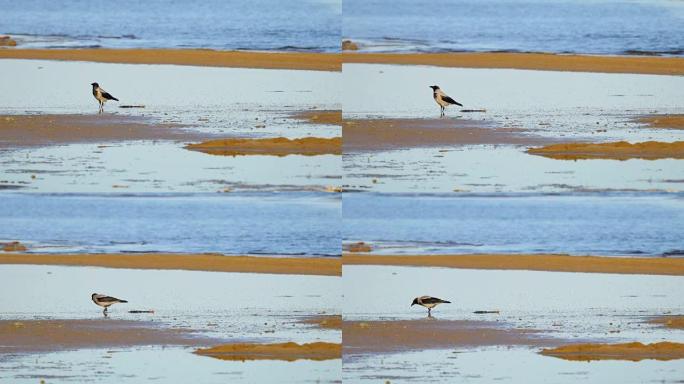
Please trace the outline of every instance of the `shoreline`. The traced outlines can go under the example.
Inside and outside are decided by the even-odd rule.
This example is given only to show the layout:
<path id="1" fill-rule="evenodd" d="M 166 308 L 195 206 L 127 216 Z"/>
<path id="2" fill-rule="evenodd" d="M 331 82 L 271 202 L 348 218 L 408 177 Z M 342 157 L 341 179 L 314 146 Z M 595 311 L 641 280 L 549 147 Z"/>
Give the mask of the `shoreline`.
<path id="1" fill-rule="evenodd" d="M 423 65 L 443 67 L 474 68 L 509 69 L 582 72 L 619 73 L 669 75 L 684 75 L 684 58 L 676 57 L 628 56 L 618 56 L 568 55 L 548 53 L 523 53 L 491 52 L 475 53 L 471 52 L 457 53 L 412 53 L 402 54 L 380 53 L 357 53 L 343 52 L 341 61 L 346 64 L 385 64 L 408 65 Z"/>
<path id="2" fill-rule="evenodd" d="M 636 143 L 631 143 L 624 141 L 618 142 L 594 143 L 578 143 L 578 142 L 555 144 L 542 147 L 528 149 L 526 152 L 533 155 L 541 156 L 557 160 L 593 160 L 597 159 L 606 160 L 619 160 L 621 161 L 633 159 L 655 160 L 666 159 L 684 159 L 684 141 L 666 142 L 649 141 Z"/>
<path id="3" fill-rule="evenodd" d="M 176 270 L 216 272 L 252 273 L 327 276 L 341 276 L 341 258 L 296 258 L 284 257 L 230 256 L 215 254 L 166 254 L 162 253 L 140 254 L 40 254 L 21 253 L 17 254 L 0 254 L 0 265 L 35 265 L 80 266 L 131 269 Z"/>
<path id="4" fill-rule="evenodd" d="M 344 253 L 342 259 L 343 265 L 364 265 L 453 268 L 465 269 L 502 270 L 522 270 L 556 272 L 603 273 L 684 276 L 684 258 L 632 258 L 589 256 L 575 256 L 560 254 L 484 254 L 450 255 L 367 255 Z"/>
<path id="5" fill-rule="evenodd" d="M 684 58 L 679 57 L 572 55 L 545 53 L 480 52 L 431 53 L 354 53 L 346 51 L 341 53 L 242 51 L 220 51 L 205 49 L 152 49 L 148 48 L 134 49 L 0 49 L 0 59 L 13 59 L 78 61 L 131 64 L 162 64 L 219 67 L 329 71 L 341 72 L 343 63 L 352 64 L 375 64 L 420 65 L 461 68 L 517 69 L 532 70 L 669 75 L 684 75 Z"/>
<path id="6" fill-rule="evenodd" d="M 20 59 L 70 61 L 80 61 L 106 63 L 135 64 L 163 64 L 193 66 L 243 68 L 330 71 L 341 72 L 341 57 L 335 53 L 277 52 L 247 51 L 218 51 L 206 49 L 0 49 L 0 59 Z"/>

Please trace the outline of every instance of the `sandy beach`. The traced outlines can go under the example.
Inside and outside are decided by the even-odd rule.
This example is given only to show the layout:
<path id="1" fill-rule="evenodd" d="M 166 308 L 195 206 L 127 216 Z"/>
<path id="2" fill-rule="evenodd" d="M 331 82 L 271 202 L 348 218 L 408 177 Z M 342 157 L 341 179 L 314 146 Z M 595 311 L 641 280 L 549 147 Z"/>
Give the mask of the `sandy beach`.
<path id="1" fill-rule="evenodd" d="M 553 142 L 549 139 L 525 134 L 527 130 L 511 128 L 497 128 L 493 123 L 480 120 L 454 119 L 345 119 L 343 123 L 343 146 L 344 152 L 362 152 L 421 147 L 438 147 L 460 145 L 493 144 L 534 145 Z"/>
<path id="2" fill-rule="evenodd" d="M 0 353 L 22 353 L 49 352 L 89 348 L 112 348 L 151 345 L 175 345 L 198 346 L 216 343 L 217 339 L 207 337 L 187 329 L 161 327 L 156 323 L 149 321 L 140 321 L 109 319 L 66 319 L 64 320 L 0 320 L 0 338 L 2 342 Z"/>
<path id="3" fill-rule="evenodd" d="M 209 348 L 196 350 L 195 353 L 201 355 L 208 356 L 222 360 L 235 361 L 258 360 L 274 360 L 293 361 L 304 359 L 319 361 L 335 359 L 341 358 L 341 345 L 335 343 L 319 342 L 300 344 L 292 342 L 287 343 L 265 344 L 254 344 L 246 343 L 228 344 L 220 345 Z"/>
<path id="4" fill-rule="evenodd" d="M 678 329 L 684 329 L 684 316 L 680 315 L 665 315 L 667 316 L 662 316 L 651 319 L 648 323 L 659 324 L 667 328 Z"/>
<path id="5" fill-rule="evenodd" d="M 342 110 L 312 110 L 310 111 L 304 111 L 298 112 L 292 115 L 293 118 L 299 119 L 307 122 L 313 124 L 340 125 L 342 124 Z"/>
<path id="6" fill-rule="evenodd" d="M 370 53 L 282 53 L 247 51 L 220 51 L 197 49 L 63 49 L 58 50 L 42 49 L 0 49 L 0 58 L 58 60 L 143 64 L 167 64 L 200 66 L 314 70 L 329 71 L 340 71 L 342 63 L 393 64 L 406 65 L 426 65 L 446 67 L 481 68 L 503 68 L 568 71 L 678 75 L 684 74 L 684 59 L 676 57 L 616 56 L 566 55 L 534 53 L 412 53 L 408 54 Z"/>
<path id="7" fill-rule="evenodd" d="M 334 155 L 341 155 L 342 149 L 342 137 L 330 138 L 324 138 L 310 137 L 294 139 L 290 139 L 282 137 L 276 138 L 254 139 L 222 139 L 212 140 L 194 144 L 190 144 L 185 147 L 187 149 L 201 152 L 213 155 L 228 156 L 261 155 L 283 156 L 292 155 L 301 155 L 310 156 L 331 154 Z"/>
<path id="8" fill-rule="evenodd" d="M 106 63 L 151 64 L 165 64 L 199 66 L 274 69 L 314 70 L 319 71 L 341 71 L 341 58 L 339 54 L 325 53 L 280 52 L 236 51 L 219 51 L 204 49 L 58 49 L 2 49 L 0 53 L 0 58 L 52 60 L 99 62 Z"/>
<path id="9" fill-rule="evenodd" d="M 143 269 L 178 270 L 279 274 L 341 276 L 341 260 L 337 258 L 308 258 L 274 257 L 230 256 L 211 254 L 169 254 L 147 253 L 142 255 L 120 254 L 0 254 L 0 264 L 52 265 L 73 266 L 89 266 L 111 268 Z"/>
<path id="10" fill-rule="evenodd" d="M 540 353 L 544 355 L 558 357 L 566 360 L 579 361 L 608 360 L 618 360 L 639 361 L 649 359 L 665 361 L 684 358 L 684 344 L 680 343 L 664 342 L 645 344 L 638 342 L 614 344 L 573 344 L 550 349 L 543 349 Z"/>
<path id="11" fill-rule="evenodd" d="M 342 315 L 320 315 L 318 316 L 313 316 L 305 318 L 302 323 L 314 325 L 321 328 L 326 329 L 333 329 L 340 330 L 342 326 Z"/>
<path id="12" fill-rule="evenodd" d="M 344 52 L 341 60 L 346 63 L 421 65 L 448 67 L 475 68 L 498 68 L 542 70 L 584 72 L 626 73 L 645 74 L 678 75 L 684 74 L 684 58 L 674 57 L 616 56 L 578 55 L 567 55 L 536 53 L 415 53 L 401 54 L 379 53 L 354 53 Z"/>
<path id="13" fill-rule="evenodd" d="M 30 147 L 79 143 L 92 143 L 115 142 L 137 140 L 156 140 L 185 141 L 202 140 L 213 135 L 185 130 L 182 125 L 177 124 L 163 123 L 149 117 L 124 115 L 104 114 L 81 115 L 77 114 L 67 115 L 41 114 L 43 115 L 0 115 L 0 148 L 9 147 Z"/>
<path id="14" fill-rule="evenodd" d="M 418 266 L 469 269 L 518 270 L 599 273 L 665 275 L 680 276 L 684 275 L 684 259 L 678 258 L 650 258 L 575 256 L 556 254 L 510 254 L 444 255 L 376 255 L 344 254 L 342 259 L 344 265 L 375 265 Z"/>
<path id="15" fill-rule="evenodd" d="M 679 141 L 670 143 L 662 142 L 650 141 L 638 143 L 631 143 L 624 141 L 619 142 L 599 143 L 574 143 L 556 144 L 538 148 L 529 149 L 527 152 L 531 154 L 538 155 L 560 160 L 608 159 L 620 160 L 637 159 L 655 160 L 672 158 L 677 159 L 684 159 L 684 141 Z"/>

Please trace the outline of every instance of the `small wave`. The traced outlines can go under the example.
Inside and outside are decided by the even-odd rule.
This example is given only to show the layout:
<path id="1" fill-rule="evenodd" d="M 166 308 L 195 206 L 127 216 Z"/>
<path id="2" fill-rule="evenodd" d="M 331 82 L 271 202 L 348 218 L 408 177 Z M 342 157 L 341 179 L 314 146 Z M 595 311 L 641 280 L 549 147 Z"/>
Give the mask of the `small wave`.
<path id="1" fill-rule="evenodd" d="M 628 55 L 651 56 L 660 56 L 664 55 L 671 56 L 677 56 L 684 55 L 684 49 L 680 49 L 662 50 L 641 50 L 635 49 L 627 50 L 623 51 L 623 54 Z"/>
<path id="2" fill-rule="evenodd" d="M 663 257 L 680 256 L 684 256 L 684 249 L 674 249 L 672 250 L 661 253 Z"/>

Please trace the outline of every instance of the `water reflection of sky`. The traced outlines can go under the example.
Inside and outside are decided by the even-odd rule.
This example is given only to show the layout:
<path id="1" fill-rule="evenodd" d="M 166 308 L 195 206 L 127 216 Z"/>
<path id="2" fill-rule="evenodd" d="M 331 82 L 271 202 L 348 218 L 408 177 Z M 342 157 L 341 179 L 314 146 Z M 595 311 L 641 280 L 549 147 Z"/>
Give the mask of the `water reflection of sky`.
<path id="1" fill-rule="evenodd" d="M 312 326 L 295 323 L 302 316 L 339 313 L 341 280 L 333 277 L 180 271 L 163 271 L 45 266 L 0 266 L 0 278 L 7 293 L 0 302 L 0 319 L 45 319 L 102 318 L 101 309 L 90 301 L 91 292 L 101 292 L 127 299 L 129 303 L 110 307 L 110 319 L 152 320 L 162 327 L 197 329 L 210 336 L 236 341 L 277 342 L 295 341 L 300 343 L 318 341 L 340 342 L 340 331 L 320 330 Z M 35 382 L 41 378 L 77 381 L 97 379 L 104 382 L 134 382 L 155 377 L 165 382 L 186 382 L 189 376 L 204 382 L 221 381 L 230 376 L 230 381 L 251 382 L 263 380 L 266 366 L 269 374 L 283 374 L 290 383 L 319 379 L 332 380 L 339 376 L 340 361 L 319 362 L 303 361 L 292 363 L 270 361 L 260 362 L 228 362 L 192 355 L 192 349 L 151 347 L 130 349 L 73 351 L 11 357 L 7 356 L 0 358 L 0 378 L 18 382 Z M 154 315 L 126 313 L 133 309 L 155 309 Z"/>
<path id="2" fill-rule="evenodd" d="M 447 116 L 493 121 L 501 126 L 527 129 L 528 133 L 564 140 L 617 141 L 675 141 L 684 139 L 682 131 L 645 128 L 631 119 L 636 116 L 655 113 L 683 113 L 680 102 L 684 97 L 684 82 L 681 77 L 669 76 L 487 69 L 440 68 L 436 67 L 344 64 L 342 101 L 345 117 L 400 118 L 408 117 L 437 118 L 439 113 L 428 86 L 436 84 L 469 109 L 486 109 L 487 113 L 461 113 L 455 108 L 448 109 Z M 465 190 L 478 192 L 513 191 L 558 191 L 594 189 L 682 190 L 680 183 L 672 182 L 684 178 L 684 164 L 675 160 L 619 160 L 563 161 L 524 154 L 525 147 L 503 146 L 474 146 L 451 148 L 445 147 L 421 148 L 382 152 L 345 154 L 343 162 L 345 174 L 344 184 L 350 188 L 388 192 Z"/>
<path id="3" fill-rule="evenodd" d="M 428 268 L 365 266 L 344 266 L 343 311 L 346 320 L 413 319 L 425 317 L 425 308 L 408 307 L 415 296 L 431 295 L 453 301 L 435 308 L 433 314 L 437 319 L 493 321 L 495 326 L 543 330 L 546 335 L 565 340 L 582 340 L 593 339 L 611 342 L 639 341 L 644 342 L 674 341 L 684 343 L 684 331 L 667 329 L 644 323 L 651 316 L 682 312 L 682 276 L 621 275 L 520 271 L 499 271 Z M 460 379 L 477 382 L 490 382 L 495 379 L 511 382 L 550 382 L 569 383 L 581 379 L 587 382 L 604 382 L 608 378 L 625 382 L 641 382 L 646 378 L 658 378 L 670 382 L 677 378 L 683 364 L 681 359 L 668 362 L 644 361 L 638 363 L 614 361 L 596 362 L 570 362 L 535 354 L 539 348 L 501 347 L 430 350 L 371 356 L 345 355 L 343 379 L 358 382 L 385 379 L 420 382 Z M 471 313 L 477 310 L 500 310 L 499 314 L 478 315 Z M 383 299 L 367 300 L 368 296 Z"/>
<path id="4" fill-rule="evenodd" d="M 18 114 L 31 113 L 71 114 L 78 113 L 96 113 L 97 105 L 92 97 L 90 83 L 96 81 L 122 101 L 107 103 L 106 113 L 148 116 L 159 121 L 186 124 L 194 129 L 227 137 L 331 137 L 340 135 L 340 127 L 305 123 L 291 118 L 291 113 L 304 110 L 339 108 L 339 72 L 215 68 L 163 65 L 139 65 L 20 60 L 1 60 L 0 74 L 5 91 L 0 94 L 0 113 Z M 341 162 L 339 156 L 237 157 L 212 156 L 183 149 L 184 143 L 140 142 L 113 145 L 102 149 L 95 144 L 77 144 L 54 147 L 0 151 L 0 162 L 3 181 L 39 192 L 95 192 L 111 191 L 113 185 L 123 186 L 132 191 L 213 191 L 245 185 L 249 188 L 282 189 L 277 186 L 293 186 L 298 189 L 319 188 L 338 184 L 341 176 Z M 121 104 L 145 105 L 145 109 L 118 109 Z"/>

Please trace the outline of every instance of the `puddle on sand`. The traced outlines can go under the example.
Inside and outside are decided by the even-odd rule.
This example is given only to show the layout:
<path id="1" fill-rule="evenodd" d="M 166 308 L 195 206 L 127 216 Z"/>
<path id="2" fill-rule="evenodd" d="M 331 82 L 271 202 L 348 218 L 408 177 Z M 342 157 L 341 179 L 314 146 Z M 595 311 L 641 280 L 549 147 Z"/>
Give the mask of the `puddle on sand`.
<path id="1" fill-rule="evenodd" d="M 341 279 L 333 277 L 178 271 L 163 271 L 46 266 L 0 266 L 0 278 L 13 294 L 0 301 L 0 319 L 71 318 L 102 318 L 101 309 L 90 302 L 90 294 L 96 291 L 127 299 L 129 303 L 116 305 L 110 308 L 109 318 L 160 322 L 160 326 L 195 329 L 208 336 L 233 340 L 250 340 L 260 342 L 306 342 L 323 341 L 339 343 L 341 338 L 339 330 L 322 329 L 294 321 L 302 316 L 338 313 L 341 305 Z M 206 378 L 205 382 L 226 380 L 224 374 L 230 371 L 231 379 L 249 382 L 261 380 L 263 372 L 280 372 L 293 382 L 316 380 L 331 381 L 339 376 L 340 360 L 319 362 L 301 361 L 290 363 L 273 361 L 240 363 L 224 362 L 192 354 L 194 349 L 151 347 L 129 349 L 121 348 L 112 353 L 102 350 L 77 351 L 35 355 L 0 356 L 0 377 L 15 382 L 33 382 L 37 379 L 63 375 L 65 380 L 80 381 L 94 378 L 108 382 L 137 381 L 159 376 L 165 382 L 187 382 L 187 377 Z M 154 314 L 131 314 L 126 311 L 154 309 Z"/>
<path id="2" fill-rule="evenodd" d="M 482 195 L 453 194 L 417 195 L 407 194 L 345 193 L 342 204 L 344 220 L 342 238 L 347 243 L 363 241 L 370 245 L 375 254 L 456 254 L 479 253 L 567 253 L 577 255 L 600 255 L 619 256 L 626 255 L 658 257 L 666 253 L 681 253 L 684 248 L 681 233 L 684 233 L 684 200 L 682 194 L 597 193 L 568 195 L 514 194 Z"/>
<path id="3" fill-rule="evenodd" d="M 220 253 L 240 255 L 251 254 L 323 256 L 335 256 L 340 254 L 341 231 L 339 227 L 341 199 L 339 194 L 306 192 L 276 193 L 182 194 L 33 194 L 7 192 L 1 195 L 3 208 L 0 214 L 0 242 L 17 240 L 28 245 L 30 252 L 66 252 L 91 253 L 122 252 Z"/>
<path id="4" fill-rule="evenodd" d="M 53 114 L 97 113 L 97 105 L 92 97 L 90 83 L 96 81 L 122 101 L 108 103 L 104 113 L 150 116 L 164 122 L 186 124 L 196 130 L 228 137 L 340 137 L 340 126 L 307 123 L 293 118 L 292 113 L 312 109 L 339 109 L 339 73 L 334 72 L 192 67 L 167 65 L 141 65 L 19 60 L 0 60 L 0 73 L 13 74 L 3 79 L 4 91 L 0 96 L 0 114 L 48 113 Z M 289 156 L 284 158 L 257 156 L 225 158 L 187 151 L 181 143 L 144 142 L 133 144 L 118 144 L 101 148 L 96 145 L 68 145 L 63 147 L 0 151 L 1 179 L 13 183 L 31 182 L 40 191 L 107 191 L 115 182 L 140 191 L 181 190 L 197 191 L 216 190 L 227 184 L 319 186 L 337 185 L 341 174 L 341 163 L 338 156 Z M 43 180 L 30 180 L 30 170 L 42 172 Z M 124 104 L 145 105 L 145 109 L 119 109 Z M 32 90 L 44 88 L 48 82 L 50 87 L 38 95 Z M 221 180 L 218 186 L 201 180 Z M 125 180 L 152 180 L 148 182 L 131 183 Z M 73 182 L 81 184 L 74 188 Z"/>
<path id="5" fill-rule="evenodd" d="M 425 308 L 409 307 L 413 298 L 422 295 L 431 295 L 452 301 L 436 308 L 432 315 L 438 320 L 469 320 L 490 321 L 495 325 L 540 330 L 548 336 L 566 340 L 591 338 L 613 342 L 635 341 L 650 342 L 663 341 L 684 342 L 684 331 L 663 328 L 645 323 L 647 316 L 682 312 L 682 277 L 517 271 L 499 271 L 377 266 L 345 266 L 343 273 L 345 280 L 343 306 L 344 320 L 418 319 L 426 317 Z M 394 354 L 374 355 L 344 354 L 343 379 L 355 382 L 380 380 L 426 382 L 457 378 L 471 381 L 490 382 L 495 379 L 512 382 L 575 382 L 579 378 L 594 383 L 609 381 L 624 377 L 624 382 L 643 382 L 644 378 L 674 381 L 684 365 L 682 359 L 666 362 L 645 360 L 639 363 L 615 361 L 573 362 L 537 355 L 538 348 L 524 348 L 502 346 L 494 348 L 466 348 L 438 350 L 408 351 Z M 472 312 L 480 310 L 498 310 L 499 314 L 478 315 Z M 383 297 L 369 302 L 366 297 Z"/>
<path id="6" fill-rule="evenodd" d="M 447 117 L 490 121 L 502 127 L 524 128 L 533 134 L 565 141 L 669 141 L 684 140 L 684 133 L 676 130 L 646 128 L 632 119 L 637 116 L 655 113 L 683 113 L 679 100 L 684 97 L 684 79 L 675 76 L 587 73 L 491 69 L 442 68 L 423 66 L 344 64 L 342 102 L 345 118 L 438 118 L 439 110 L 434 102 L 429 85 L 438 84 L 444 91 L 469 109 L 486 109 L 487 113 L 460 113 L 456 108 L 447 110 Z M 456 148 L 419 148 L 396 151 L 345 154 L 343 162 L 345 175 L 344 184 L 352 189 L 384 191 L 451 191 L 455 189 L 473 191 L 526 191 L 531 190 L 554 191 L 597 189 L 681 190 L 681 186 L 659 180 L 680 179 L 684 176 L 684 163 L 674 160 L 630 161 L 597 160 L 572 162 L 544 159 L 524 153 L 526 147 L 481 145 Z M 376 89 L 383 89 L 383 97 L 377 97 Z M 565 172 L 562 178 L 555 172 Z"/>

